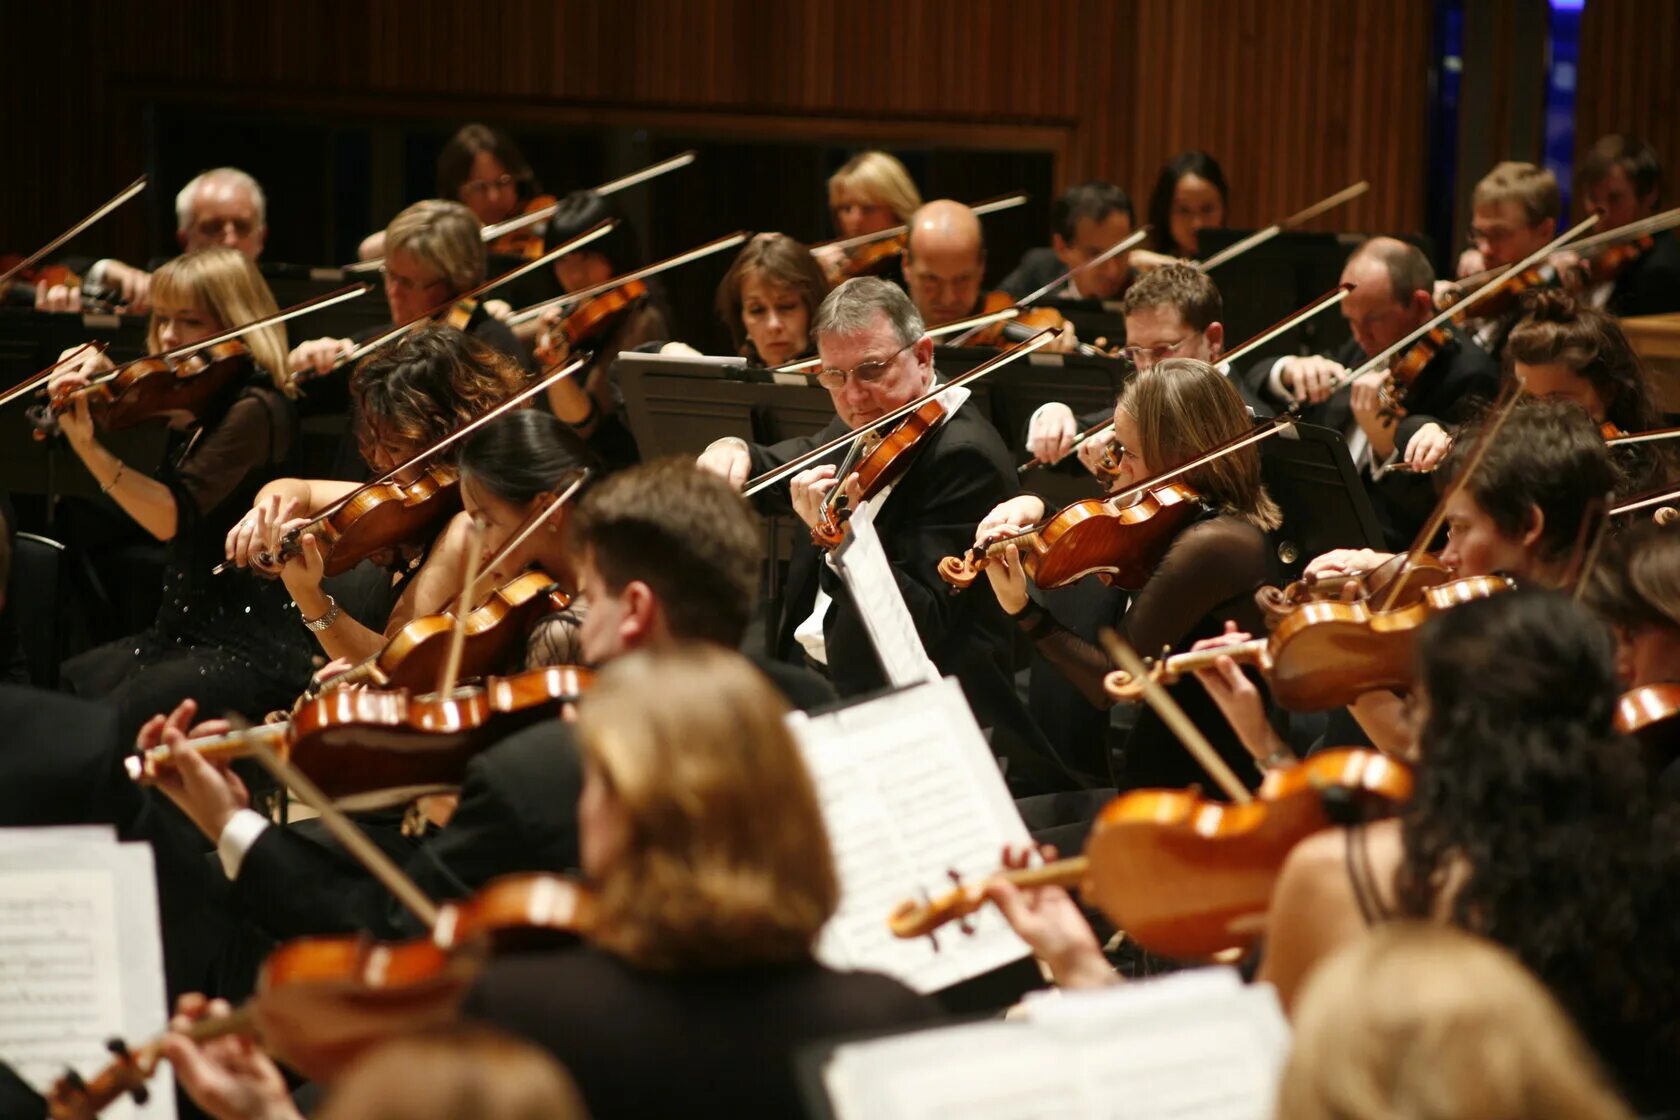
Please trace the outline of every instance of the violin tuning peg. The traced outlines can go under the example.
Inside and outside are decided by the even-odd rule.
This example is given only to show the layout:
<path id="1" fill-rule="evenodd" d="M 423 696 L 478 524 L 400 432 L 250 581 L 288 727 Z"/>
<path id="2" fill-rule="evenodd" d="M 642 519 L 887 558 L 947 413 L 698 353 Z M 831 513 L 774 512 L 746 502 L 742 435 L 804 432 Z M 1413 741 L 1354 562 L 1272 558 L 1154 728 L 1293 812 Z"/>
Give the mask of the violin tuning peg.
<path id="1" fill-rule="evenodd" d="M 137 1083 L 130 1088 L 130 1097 L 136 1105 L 143 1106 L 148 1103 L 150 1098 L 149 1087 L 143 1083 Z"/>
<path id="2" fill-rule="evenodd" d="M 962 877 L 960 872 L 953 868 L 948 868 L 946 872 L 947 876 L 952 882 L 955 887 L 960 888 L 964 885 Z"/>
<path id="3" fill-rule="evenodd" d="M 87 1087 L 85 1081 L 75 1068 L 67 1068 L 63 1076 L 62 1081 L 70 1090 L 78 1094 L 85 1094 Z"/>
<path id="4" fill-rule="evenodd" d="M 958 920 L 958 927 L 965 936 L 973 936 L 976 932 L 976 926 L 970 917 L 966 915 Z"/>
<path id="5" fill-rule="evenodd" d="M 105 1046 L 108 1051 L 120 1060 L 129 1060 L 130 1052 L 125 1040 L 118 1036 L 114 1036 L 106 1040 Z"/>

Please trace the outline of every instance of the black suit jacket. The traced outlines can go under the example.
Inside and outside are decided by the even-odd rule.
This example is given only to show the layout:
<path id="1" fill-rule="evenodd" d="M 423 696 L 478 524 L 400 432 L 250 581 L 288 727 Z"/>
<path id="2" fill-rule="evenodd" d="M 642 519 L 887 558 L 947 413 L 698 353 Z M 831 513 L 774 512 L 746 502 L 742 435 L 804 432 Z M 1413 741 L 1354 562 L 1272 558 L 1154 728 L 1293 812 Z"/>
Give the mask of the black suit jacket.
<path id="1" fill-rule="evenodd" d="M 579 866 L 576 807 L 582 788 L 581 757 L 570 725 L 549 720 L 510 735 L 471 760 L 466 770 L 458 806 L 448 824 L 412 849 L 402 866 L 425 894 L 435 900 L 462 898 L 497 876 L 517 872 L 570 872 Z M 364 930 L 386 939 L 423 933 L 421 925 L 357 862 L 335 845 L 288 827 L 268 827 L 246 854 L 232 892 L 244 913 L 274 939 L 318 934 Z M 834 700 L 833 690 L 807 670 L 765 665 L 766 676 L 793 704 L 812 707 Z"/>
<path id="2" fill-rule="evenodd" d="M 1052 248 L 1044 246 L 1029 249 L 1024 253 L 1016 267 L 998 285 L 999 289 L 1018 299 L 1053 281 L 1067 270 Z"/>
<path id="3" fill-rule="evenodd" d="M 1653 247 L 1639 258 L 1625 266 L 1616 278 L 1607 307 L 1608 311 L 1620 317 L 1660 314 L 1680 311 L 1680 241 L 1671 229 L 1653 235 Z"/>

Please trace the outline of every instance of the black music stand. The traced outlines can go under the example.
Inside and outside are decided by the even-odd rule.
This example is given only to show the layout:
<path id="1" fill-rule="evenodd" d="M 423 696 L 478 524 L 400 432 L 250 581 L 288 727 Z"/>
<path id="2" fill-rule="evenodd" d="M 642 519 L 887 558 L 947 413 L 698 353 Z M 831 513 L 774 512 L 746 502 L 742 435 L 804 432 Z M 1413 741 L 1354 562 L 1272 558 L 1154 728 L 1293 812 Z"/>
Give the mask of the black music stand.
<path id="1" fill-rule="evenodd" d="M 1264 484 L 1283 512 L 1283 526 L 1268 534 L 1272 580 L 1280 584 L 1298 577 L 1309 559 L 1336 548 L 1383 548 L 1383 536 L 1369 496 L 1340 433 L 1321 426 L 1298 423 L 1260 444 Z"/>
<path id="2" fill-rule="evenodd" d="M 1347 258 L 1363 237 L 1321 233 L 1284 232 L 1209 272 L 1222 294 L 1224 334 L 1228 345 L 1254 336 L 1336 286 Z M 1345 321 L 1335 311 L 1326 311 L 1272 340 L 1244 360 L 1246 365 L 1268 356 L 1305 353 L 1329 353 L 1350 337 Z M 1249 235 L 1252 230 L 1202 229 L 1198 238 L 1198 250 L 1202 260 Z"/>

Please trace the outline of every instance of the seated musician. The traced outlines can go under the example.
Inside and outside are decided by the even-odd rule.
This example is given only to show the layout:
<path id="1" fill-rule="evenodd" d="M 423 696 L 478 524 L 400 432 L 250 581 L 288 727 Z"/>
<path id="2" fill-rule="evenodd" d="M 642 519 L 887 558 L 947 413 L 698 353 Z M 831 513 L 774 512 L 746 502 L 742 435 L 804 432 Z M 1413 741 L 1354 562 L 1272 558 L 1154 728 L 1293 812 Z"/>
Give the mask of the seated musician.
<path id="1" fill-rule="evenodd" d="M 610 470 L 634 464 L 640 458 L 633 437 L 624 423 L 622 396 L 609 371 L 621 352 L 670 337 L 669 320 L 656 284 L 648 283 L 649 292 L 612 313 L 574 347 L 588 356 L 584 369 L 547 389 L 548 408 L 585 438 Z M 608 218 L 619 217 L 619 224 L 601 238 L 556 260 L 552 267 L 559 294 L 593 288 L 642 265 L 634 232 L 609 199 L 589 191 L 576 191 L 561 200 L 548 226 L 547 243 L 554 246 L 581 234 Z M 548 370 L 570 359 L 573 349 L 567 331 L 607 305 L 592 303 L 548 309 L 533 325 L 540 364 Z M 598 299 L 616 300 L 617 292 L 609 292 Z"/>
<path id="2" fill-rule="evenodd" d="M 1661 206 L 1662 168 L 1651 145 L 1633 136 L 1613 134 L 1602 138 L 1589 149 L 1576 174 L 1577 188 L 1590 210 L 1603 216 L 1595 232 L 1615 230 L 1655 214 Z M 1593 305 L 1618 316 L 1643 316 L 1680 311 L 1680 240 L 1671 228 L 1651 234 L 1651 247 L 1621 266 L 1611 278 L 1594 283 L 1587 295 Z"/>
<path id="3" fill-rule="evenodd" d="M 480 235 L 480 222 L 468 208 L 455 202 L 425 200 L 409 206 L 393 218 L 386 231 L 386 251 L 382 273 L 385 296 L 391 313 L 391 324 L 371 329 L 356 338 L 316 338 L 298 344 L 288 359 L 289 369 L 306 380 L 332 373 L 359 342 L 429 314 L 440 316 L 451 309 L 453 299 L 483 283 L 486 278 L 486 250 Z M 533 368 L 525 349 L 505 324 L 491 315 L 481 303 L 472 309 L 462 330 L 529 369 Z M 324 392 L 325 399 L 337 404 L 331 385 L 311 389 L 311 397 Z"/>
<path id="4" fill-rule="evenodd" d="M 277 569 L 305 623 L 328 656 L 349 666 L 376 655 L 410 620 L 440 613 L 455 605 L 466 577 L 474 520 L 482 527 L 481 561 L 492 557 L 594 460 L 572 431 L 544 413 L 516 410 L 493 419 L 463 442 L 457 461 L 462 509 L 443 528 L 379 629 L 352 618 L 323 588 L 324 553 L 316 534 L 303 531 L 299 554 Z M 479 572 L 477 600 L 534 565 L 557 577 L 570 577 L 570 561 L 559 533 L 563 523 L 557 518 L 494 568 Z M 276 554 L 283 534 L 309 525 L 308 517 L 286 517 L 281 498 L 274 496 L 252 530 L 270 556 Z M 546 641 L 559 651 L 570 650 L 570 639 L 557 632 Z M 543 663 L 575 663 L 578 658 L 558 653 Z M 277 570 L 258 559 L 253 564 L 268 571 Z"/>
<path id="5" fill-rule="evenodd" d="M 167 544 L 162 606 L 149 629 L 72 657 L 62 665 L 63 687 L 82 695 L 106 697 L 119 708 L 119 723 L 129 735 L 150 715 L 192 695 L 217 711 L 237 711 L 253 719 L 293 698 L 309 674 L 309 644 L 298 635 L 288 595 L 273 582 L 213 576 L 226 534 L 262 486 L 281 472 L 297 433 L 297 415 L 284 374 L 285 329 L 278 324 L 243 338 L 251 353 L 247 366 L 200 414 L 170 413 L 168 445 L 156 477 L 131 469 L 103 445 L 85 394 L 58 419 L 71 448 L 106 496 L 152 537 Z M 153 353 L 183 346 L 276 312 L 275 301 L 252 261 L 232 249 L 218 248 L 192 253 L 165 264 L 154 274 L 152 315 L 146 344 Z M 54 394 L 81 386 L 112 364 L 103 355 L 89 353 L 62 366 L 49 381 Z"/>
<path id="6" fill-rule="evenodd" d="M 1474 247 L 1461 253 L 1456 274 L 1461 278 L 1507 268 L 1537 252 L 1557 235 L 1557 218 L 1561 211 L 1561 191 L 1553 173 L 1528 163 L 1510 161 L 1502 162 L 1477 183 L 1471 198 L 1473 216 L 1471 234 Z M 1507 336 L 1523 313 L 1515 304 L 1494 316 L 1479 315 L 1473 307 L 1465 315 L 1474 326 L 1472 337 L 1481 348 L 1497 359 L 1502 356 Z M 1453 286 L 1441 281 L 1436 289 Z"/>
<path id="7" fill-rule="evenodd" d="M 1091 181 L 1068 188 L 1051 206 L 1051 246 L 1028 249 L 1015 269 L 999 283 L 999 288 L 1017 300 L 1109 250 L 1134 232 L 1135 224 L 1132 201 L 1123 189 L 1109 182 Z M 1119 299 L 1132 279 L 1127 253 L 1123 253 L 1072 277 L 1050 297 L 1059 299 L 1104 301 Z"/>
<path id="8" fill-rule="evenodd" d="M 254 261 L 260 256 L 266 237 L 266 201 L 261 186 L 248 174 L 231 166 L 204 171 L 188 182 L 176 196 L 177 241 L 183 253 L 218 246 L 234 249 Z M 151 272 L 111 258 L 103 258 L 82 267 L 80 262 L 66 262 L 82 274 L 81 287 L 39 285 L 35 301 L 38 310 L 80 311 L 84 293 L 109 292 L 113 302 L 131 314 L 144 314 L 150 307 Z"/>
<path id="9" fill-rule="evenodd" d="M 762 548 L 757 523 L 747 505 L 723 482 L 687 464 L 667 459 L 610 475 L 585 493 L 567 524 L 580 588 L 588 608 L 578 633 L 584 662 L 599 666 L 628 652 L 696 642 L 738 647 L 753 611 Z M 518 871 L 570 871 L 578 866 L 576 806 L 582 778 L 577 748 L 568 725 L 556 719 L 535 725 L 492 744 L 468 764 L 455 814 L 402 860 L 406 873 L 433 899 L 461 898 L 497 875 Z M 272 826 L 247 807 L 247 796 L 228 772 L 185 750 L 176 773 L 160 785 L 217 846 L 241 911 L 273 938 L 356 930 L 388 938 L 416 932 L 415 920 L 373 876 L 346 862 L 342 855 L 286 827 Z M 773 662 L 759 667 L 790 703 L 806 709 L 832 701 L 834 690 L 808 672 Z M 194 714 L 190 704 L 153 733 L 172 747 L 179 744 Z"/>
<path id="10" fill-rule="evenodd" d="M 1626 435 L 1661 428 L 1664 422 L 1653 399 L 1648 371 L 1614 318 L 1558 291 L 1542 291 L 1527 298 L 1527 315 L 1512 329 L 1505 347 L 1514 375 L 1531 395 L 1569 399 L 1584 408 L 1594 421 Z M 1626 477 L 1618 489 L 1621 494 L 1643 493 L 1673 479 L 1679 464 L 1670 442 L 1618 445 L 1611 452 Z"/>
<path id="11" fill-rule="evenodd" d="M 1177 154 L 1161 168 L 1149 197 L 1147 217 L 1151 230 L 1151 249 L 1133 251 L 1130 261 L 1133 270 L 1144 271 L 1178 260 L 1194 260 L 1200 256 L 1198 234 L 1202 228 L 1223 229 L 1227 223 L 1228 191 L 1223 170 L 1215 158 L 1199 149 Z"/>
<path id="12" fill-rule="evenodd" d="M 493 225 L 517 215 L 532 198 L 541 193 L 530 165 L 516 143 L 504 131 L 479 123 L 470 123 L 461 127 L 440 150 L 436 170 L 436 198 L 460 203 L 470 209 L 482 227 Z M 364 239 L 358 250 L 358 259 L 366 260 L 385 256 L 387 231 L 379 231 Z M 491 254 L 501 253 L 501 246 L 490 246 Z"/>
<path id="13" fill-rule="evenodd" d="M 1280 524 L 1280 514 L 1261 482 L 1259 452 L 1252 446 L 1212 461 L 1180 479 L 1200 496 L 1201 512 L 1177 532 L 1160 563 L 1110 622 L 1134 648 L 1152 655 L 1216 634 L 1228 617 L 1258 618 L 1252 593 L 1266 576 L 1267 548 L 1265 533 Z M 1231 381 L 1205 362 L 1172 357 L 1141 372 L 1129 382 L 1114 410 L 1113 454 L 1117 463 L 1115 492 L 1187 462 L 1212 447 L 1250 429 L 1252 421 Z M 1111 667 L 1105 654 L 1031 600 L 1017 545 L 1009 545 L 1004 556 L 984 569 L 997 601 L 1043 656 L 1076 686 L 1091 705 L 1105 709 L 1112 704 L 1101 683 Z M 1175 787 L 1206 781 L 1199 768 L 1151 710 L 1141 712 L 1127 743 L 1116 785 L 1126 787 Z M 1175 695 L 1217 748 L 1252 785 L 1260 779 L 1254 763 L 1205 697 L 1181 681 Z M 1050 515 L 1042 498 L 1024 494 L 998 506 L 979 524 L 975 545 L 1026 532 Z"/>
<path id="14" fill-rule="evenodd" d="M 750 664 L 733 652 L 698 647 L 632 655 L 611 665 L 580 703 L 576 733 L 583 760 L 583 784 L 577 811 L 582 870 L 596 892 L 595 918 L 582 946 L 504 957 L 489 964 L 463 1006 L 464 1014 L 537 1042 L 569 1068 L 594 1116 L 668 1117 L 673 1101 L 704 1101 L 708 1115 L 786 1117 L 802 1113 L 793 1057 L 802 1045 L 837 1035 L 907 1027 L 937 1019 L 936 1006 L 885 975 L 828 970 L 814 958 L 817 938 L 839 903 L 839 884 L 815 791 L 784 721 L 787 708 Z"/>
<path id="15" fill-rule="evenodd" d="M 922 203 L 921 193 L 903 163 L 888 153 L 871 149 L 853 156 L 828 179 L 828 198 L 837 240 L 843 240 L 887 230 L 907 223 Z M 862 260 L 862 250 L 848 251 L 824 246 L 812 251 L 831 286 L 857 274 L 855 260 Z M 873 262 L 867 272 L 902 284 L 902 268 L 896 252 Z"/>
<path id="16" fill-rule="evenodd" d="M 1403 548 L 1420 526 L 1432 501 L 1427 482 L 1417 474 L 1434 468 L 1451 443 L 1450 427 L 1464 421 L 1498 393 L 1498 365 L 1460 329 L 1451 326 L 1449 342 L 1435 353 L 1411 382 L 1399 421 L 1384 416 L 1382 393 L 1386 370 L 1373 370 L 1348 383 L 1347 374 L 1416 329 L 1433 316 L 1433 269 L 1419 248 L 1392 238 L 1378 237 L 1364 242 L 1350 257 L 1341 275 L 1342 282 L 1356 285 L 1339 306 L 1354 336 L 1331 356 L 1267 358 L 1244 375 L 1255 395 L 1280 408 L 1301 401 L 1304 421 L 1343 432 L 1353 461 L 1364 479 L 1390 547 Z M 1411 473 L 1391 469 L 1402 461 Z"/>
<path id="17" fill-rule="evenodd" d="M 716 290 L 716 312 L 728 329 L 737 352 L 755 366 L 776 367 L 810 357 L 814 350 L 810 327 L 829 288 L 823 274 L 805 245 L 781 233 L 765 233 L 754 236 L 741 250 Z"/>
<path id="18" fill-rule="evenodd" d="M 262 558 L 274 556 L 284 533 L 360 487 L 353 481 L 283 478 L 268 483 L 257 494 L 248 511 L 226 534 L 223 553 L 229 562 L 279 576 L 295 598 L 301 618 L 330 656 L 360 658 L 380 648 L 379 629 L 393 632 L 417 616 L 440 612 L 459 590 L 469 533 L 465 517 L 457 517 L 433 538 L 397 542 L 389 552 L 388 592 L 362 607 L 375 613 L 359 620 L 341 610 L 334 596 L 322 589 L 320 549 L 312 547 L 280 567 Z M 352 436 L 368 469 L 380 475 L 399 466 L 517 392 L 524 375 L 507 357 L 453 328 L 428 324 L 366 357 L 351 376 Z M 444 464 L 455 462 L 457 448 L 439 453 Z"/>
<path id="19" fill-rule="evenodd" d="M 1128 344 L 1121 353 L 1139 373 L 1170 357 L 1185 357 L 1212 364 L 1223 376 L 1232 377 L 1230 366 L 1219 359 L 1225 344 L 1222 297 L 1211 276 L 1191 266 L 1174 261 L 1146 273 L 1129 287 L 1122 302 Z M 1109 409 L 1077 417 L 1064 402 L 1048 402 L 1035 410 L 1028 423 L 1027 448 L 1042 463 L 1057 463 L 1069 453 L 1077 433 L 1102 423 L 1109 417 Z M 1097 474 L 1108 444 L 1103 439 L 1086 440 L 1077 450 L 1082 465 Z M 1273 411 L 1239 379 L 1231 379 L 1252 414 L 1269 417 Z"/>
<path id="20" fill-rule="evenodd" d="M 886 493 L 869 498 L 882 545 L 925 648 L 940 671 L 957 676 L 984 726 L 1016 715 L 998 707 L 1009 700 L 1010 637 L 1002 613 L 980 596 L 952 597 L 936 571 L 939 559 L 965 549 L 981 516 L 1019 488 L 1005 446 L 985 415 L 959 389 L 943 399 L 947 419 L 917 450 L 909 468 Z M 763 447 L 730 437 L 712 443 L 698 462 L 739 488 L 748 480 L 922 396 L 934 386 L 933 341 L 923 333 L 923 319 L 901 290 L 879 278 L 863 277 L 844 282 L 823 301 L 812 329 L 824 365 L 818 380 L 832 397 L 837 418 L 817 434 Z M 802 660 L 827 674 L 843 697 L 881 688 L 885 682 L 857 607 L 836 570 L 816 544 L 799 543 L 791 560 L 781 616 L 774 621 L 771 654 L 796 663 Z M 795 514 L 807 527 L 815 524 L 825 495 L 837 484 L 835 462 L 825 462 L 765 491 L 757 501 L 764 512 Z"/>

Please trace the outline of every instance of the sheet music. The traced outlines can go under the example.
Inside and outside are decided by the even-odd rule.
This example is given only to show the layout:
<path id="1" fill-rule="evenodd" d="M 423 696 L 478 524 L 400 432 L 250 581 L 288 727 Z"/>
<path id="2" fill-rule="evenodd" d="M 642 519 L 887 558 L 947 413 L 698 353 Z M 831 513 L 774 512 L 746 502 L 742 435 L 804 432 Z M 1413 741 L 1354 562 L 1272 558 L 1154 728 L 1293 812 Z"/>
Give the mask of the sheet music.
<path id="1" fill-rule="evenodd" d="M 112 1036 L 138 1043 L 166 1026 L 166 1000 L 152 854 L 145 844 L 116 844 L 107 829 L 0 829 L 0 1057 L 43 1094 L 69 1067 L 89 1077 L 111 1060 L 105 1044 Z M 152 1080 L 151 1103 L 140 1109 L 125 1099 L 101 1115 L 118 1120 L 174 1120 L 174 1092 L 166 1066 Z"/>
<path id="2" fill-rule="evenodd" d="M 818 957 L 833 967 L 881 970 L 923 993 L 939 990 L 1024 957 L 1029 951 L 992 907 L 973 917 L 974 935 L 966 936 L 954 926 L 937 934 L 939 950 L 926 938 L 905 941 L 892 935 L 885 921 L 895 905 L 925 890 L 934 894 L 950 889 L 949 869 L 972 881 L 997 870 L 1003 844 L 1026 845 L 1030 840 L 957 682 L 950 679 L 920 685 L 814 718 L 796 712 L 788 718 L 817 788 L 841 884 L 841 904 L 818 944 Z"/>
<path id="3" fill-rule="evenodd" d="M 1042 1118 L 1172 1117 L 1181 1120 L 1264 1120 L 1272 1114 L 1278 1076 L 1288 1049 L 1288 1031 L 1273 988 L 1234 981 L 1209 983 L 1196 980 L 1178 985 L 1178 977 L 1131 983 L 1098 992 L 1067 994 L 1053 1012 L 1046 1003 L 1021 1021 L 983 1023 L 916 1033 L 838 1047 L 824 1071 L 824 1083 L 838 1120 L 929 1120 L 957 1116 L 970 1120 L 1038 1120 Z"/>
<path id="4" fill-rule="evenodd" d="M 848 538 L 836 555 L 836 564 L 856 607 L 889 683 L 897 688 L 939 679 L 939 671 L 928 657 L 873 524 L 873 504 L 865 502 L 850 515 Z"/>

